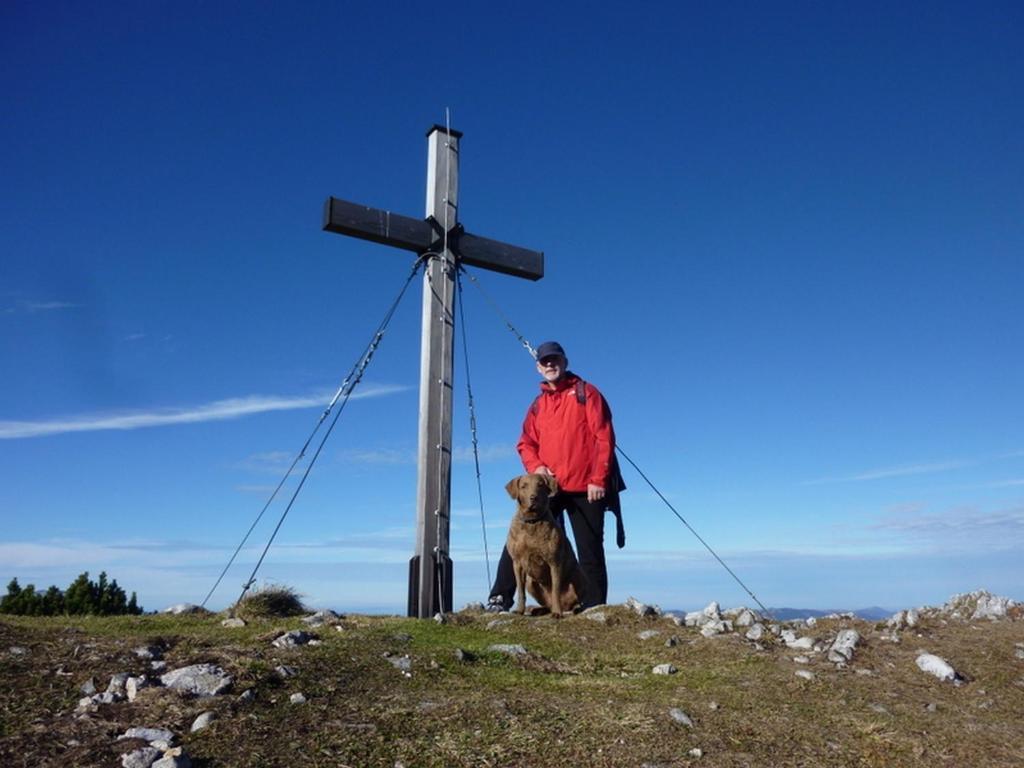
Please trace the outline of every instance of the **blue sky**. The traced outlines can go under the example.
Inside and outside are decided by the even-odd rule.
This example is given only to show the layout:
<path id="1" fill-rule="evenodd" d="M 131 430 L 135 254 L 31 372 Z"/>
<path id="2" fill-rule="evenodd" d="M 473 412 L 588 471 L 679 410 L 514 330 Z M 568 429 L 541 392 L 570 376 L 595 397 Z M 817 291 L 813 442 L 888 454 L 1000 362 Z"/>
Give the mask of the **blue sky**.
<path id="1" fill-rule="evenodd" d="M 1024 323 L 1020 297 L 1024 272 L 1024 15 L 1017 4 L 662 4 L 601 8 L 591 3 L 484 5 L 163 3 L 82 5 L 11 2 L 0 8 L 0 78 L 6 106 L 0 125 L 0 467 L 0 578 L 64 586 L 80 572 L 106 570 L 150 608 L 202 599 L 399 290 L 411 266 L 410 254 L 320 231 L 321 203 L 330 195 L 418 217 L 423 211 L 427 128 L 446 119 L 462 133 L 461 220 L 469 231 L 546 252 L 546 277 L 537 283 L 476 271 L 483 288 L 530 340 L 560 339 L 575 370 L 601 388 L 613 407 L 620 445 L 767 605 L 906 608 L 979 587 L 1022 599 L 1024 527 Z M 414 284 L 260 572 L 261 580 L 292 584 L 315 606 L 404 613 L 407 563 L 413 549 L 420 290 Z M 513 444 L 538 380 L 528 356 L 473 285 L 466 285 L 465 313 L 481 446 L 485 513 L 493 566 L 512 510 L 502 486 L 520 470 Z M 631 470 L 626 469 L 627 548 L 610 547 L 610 599 L 637 598 L 679 608 L 752 602 Z M 485 597 L 487 583 L 461 358 L 457 359 L 452 543 L 458 604 Z M 275 505 L 210 604 L 221 608 L 236 596 L 282 508 Z"/>

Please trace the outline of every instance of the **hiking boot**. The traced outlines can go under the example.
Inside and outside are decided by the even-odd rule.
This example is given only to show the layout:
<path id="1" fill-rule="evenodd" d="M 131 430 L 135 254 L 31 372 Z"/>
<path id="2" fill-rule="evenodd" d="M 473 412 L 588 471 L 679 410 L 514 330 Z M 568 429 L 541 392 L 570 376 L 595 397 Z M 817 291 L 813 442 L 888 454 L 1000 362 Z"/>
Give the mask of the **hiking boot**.
<path id="1" fill-rule="evenodd" d="M 485 611 L 495 613 L 506 612 L 511 608 L 506 603 L 503 597 L 499 595 L 495 595 L 490 597 L 485 607 Z"/>

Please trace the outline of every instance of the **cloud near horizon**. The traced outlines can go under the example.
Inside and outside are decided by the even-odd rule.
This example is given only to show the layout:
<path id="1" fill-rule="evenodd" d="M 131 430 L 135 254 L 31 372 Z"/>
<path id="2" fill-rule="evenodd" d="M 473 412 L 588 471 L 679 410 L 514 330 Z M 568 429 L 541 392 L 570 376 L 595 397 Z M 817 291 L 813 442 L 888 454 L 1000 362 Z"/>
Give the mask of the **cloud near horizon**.
<path id="1" fill-rule="evenodd" d="M 803 481 L 800 485 L 812 485 L 848 482 L 858 482 L 922 474 L 936 473 L 954 470 L 975 465 L 979 462 L 972 460 L 958 460 L 892 466 L 868 470 L 854 475 L 822 478 Z"/>
<path id="2" fill-rule="evenodd" d="M 38 437 L 70 433 L 109 430 L 132 430 L 142 428 L 235 419 L 260 413 L 318 407 L 325 408 L 331 394 L 323 392 L 304 396 L 272 396 L 258 395 L 220 400 L 185 408 L 164 408 L 148 411 L 134 411 L 90 414 L 40 421 L 0 421 L 0 439 L 14 439 Z M 364 385 L 360 390 L 351 395 L 351 399 L 357 399 L 384 396 L 408 390 L 406 385 Z"/>

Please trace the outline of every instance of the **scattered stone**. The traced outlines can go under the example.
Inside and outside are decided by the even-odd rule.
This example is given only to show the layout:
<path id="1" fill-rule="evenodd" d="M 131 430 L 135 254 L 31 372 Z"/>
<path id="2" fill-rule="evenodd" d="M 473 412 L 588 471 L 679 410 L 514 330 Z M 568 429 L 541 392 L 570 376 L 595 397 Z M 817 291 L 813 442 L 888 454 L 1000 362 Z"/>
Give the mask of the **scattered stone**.
<path id="1" fill-rule="evenodd" d="M 607 624 L 607 614 L 603 611 L 586 611 L 581 614 L 588 619 L 603 624 Z"/>
<path id="2" fill-rule="evenodd" d="M 11 646 L 8 650 L 9 654 L 13 656 L 23 656 L 28 655 L 28 651 L 26 648 L 19 646 Z"/>
<path id="3" fill-rule="evenodd" d="M 303 704 L 307 703 L 307 699 L 303 693 L 298 692 L 291 695 L 289 699 L 291 704 Z"/>
<path id="4" fill-rule="evenodd" d="M 793 662 L 800 664 L 806 664 L 810 663 L 810 658 L 804 655 L 800 655 L 793 658 Z"/>
<path id="5" fill-rule="evenodd" d="M 296 676 L 298 674 L 298 670 L 294 667 L 285 665 L 280 665 L 274 668 L 275 673 L 283 679 L 285 679 Z"/>
<path id="6" fill-rule="evenodd" d="M 468 602 L 461 610 L 461 612 L 482 612 L 486 609 L 482 602 Z"/>
<path id="7" fill-rule="evenodd" d="M 211 664 L 197 664 L 171 671 L 161 676 L 161 683 L 165 686 L 183 693 L 203 697 L 213 696 L 223 694 L 230 690 L 233 683 L 233 678 L 225 673 L 221 667 Z"/>
<path id="8" fill-rule="evenodd" d="M 106 693 L 123 697 L 126 692 L 126 684 L 129 677 L 128 673 L 119 673 L 112 676 L 106 690 Z"/>
<path id="9" fill-rule="evenodd" d="M 814 680 L 815 676 L 813 672 L 805 669 L 799 669 L 795 671 L 795 675 L 804 679 L 809 680 Z"/>
<path id="10" fill-rule="evenodd" d="M 716 711 L 720 709 L 720 705 L 716 702 L 715 701 L 711 701 L 708 706 L 709 710 Z"/>
<path id="11" fill-rule="evenodd" d="M 139 658 L 145 660 L 158 660 L 162 658 L 163 654 L 163 650 L 159 646 L 153 645 L 143 646 L 138 647 L 133 650 L 134 654 Z"/>
<path id="12" fill-rule="evenodd" d="M 244 691 L 239 695 L 237 701 L 244 703 L 252 702 L 255 698 L 255 691 L 251 688 Z"/>
<path id="13" fill-rule="evenodd" d="M 162 757 L 152 764 L 151 768 L 191 768 L 191 760 L 185 751 L 182 747 L 166 750 Z"/>
<path id="14" fill-rule="evenodd" d="M 888 709 L 882 705 L 877 703 L 871 703 L 868 708 L 879 714 L 886 715 L 891 715 Z"/>
<path id="15" fill-rule="evenodd" d="M 703 757 L 703 752 L 701 748 L 693 748 L 689 750 L 688 755 L 695 758 L 699 758 Z"/>
<path id="16" fill-rule="evenodd" d="M 190 728 L 190 732 L 196 732 L 206 728 L 210 725 L 215 718 L 215 713 L 207 711 L 202 713 L 195 718 Z"/>
<path id="17" fill-rule="evenodd" d="M 721 634 L 727 633 L 732 631 L 732 622 L 728 620 L 710 620 L 701 627 L 701 634 L 705 637 L 710 637 Z"/>
<path id="18" fill-rule="evenodd" d="M 677 635 L 671 635 L 665 642 L 665 647 L 677 647 L 680 641 Z"/>
<path id="19" fill-rule="evenodd" d="M 970 593 L 953 595 L 940 611 L 954 618 L 968 620 L 986 619 L 997 620 L 1006 618 L 1010 609 L 1018 605 L 1015 601 L 1005 597 L 995 596 L 984 590 L 977 590 Z"/>
<path id="20" fill-rule="evenodd" d="M 671 663 L 664 663 L 654 666 L 652 669 L 652 673 L 656 675 L 669 675 L 676 674 L 677 670 Z"/>
<path id="21" fill-rule="evenodd" d="M 756 623 L 756 617 L 754 613 L 748 609 L 743 608 L 739 613 L 735 619 L 734 624 L 737 627 L 750 627 Z"/>
<path id="22" fill-rule="evenodd" d="M 693 728 L 694 724 L 691 718 L 682 710 L 678 708 L 671 708 L 668 713 L 671 718 L 676 722 L 691 728 Z"/>
<path id="23" fill-rule="evenodd" d="M 158 661 L 152 661 L 150 664 L 151 670 L 155 672 L 163 672 L 167 667 L 167 662 L 162 660 Z"/>
<path id="24" fill-rule="evenodd" d="M 753 641 L 760 641 L 764 635 L 764 626 L 760 623 L 756 623 L 749 628 L 745 635 L 746 638 Z"/>
<path id="25" fill-rule="evenodd" d="M 815 642 L 812 637 L 807 636 L 785 642 L 788 648 L 796 650 L 811 650 L 814 648 Z"/>
<path id="26" fill-rule="evenodd" d="M 1024 648 L 1019 647 L 1015 649 L 1015 658 L 1022 660 L 1024 660 Z"/>
<path id="27" fill-rule="evenodd" d="M 390 637 L 391 640 L 400 643 L 410 643 L 413 639 L 413 635 L 406 633 L 396 633 Z"/>
<path id="28" fill-rule="evenodd" d="M 457 661 L 464 663 L 470 663 L 476 660 L 475 654 L 466 650 L 460 648 L 456 648 L 454 654 Z"/>
<path id="29" fill-rule="evenodd" d="M 955 685 L 962 681 L 962 677 L 957 672 L 950 664 L 943 659 L 935 655 L 926 653 L 922 653 L 917 657 L 916 662 L 917 666 L 923 671 L 933 675 L 945 682 L 953 682 Z"/>
<path id="30" fill-rule="evenodd" d="M 80 687 L 80 691 L 87 696 L 91 696 L 97 692 L 96 685 L 95 677 L 91 677 Z"/>
<path id="31" fill-rule="evenodd" d="M 152 686 L 152 682 L 144 675 L 139 677 L 129 677 L 125 684 L 127 698 L 129 702 L 134 702 L 140 690 L 144 688 Z"/>
<path id="32" fill-rule="evenodd" d="M 402 656 L 390 656 L 386 657 L 389 663 L 402 673 L 410 673 L 412 669 L 412 663 L 411 659 L 407 654 Z"/>
<path id="33" fill-rule="evenodd" d="M 816 626 L 818 622 L 816 617 L 811 616 L 805 620 L 805 624 L 808 628 L 812 628 Z"/>
<path id="34" fill-rule="evenodd" d="M 178 615 L 200 613 L 209 613 L 206 609 L 194 604 L 188 603 L 181 603 L 167 607 L 160 612 L 164 614 Z"/>
<path id="35" fill-rule="evenodd" d="M 328 609 L 323 609 L 304 617 L 302 620 L 303 623 L 311 627 L 317 627 L 337 620 L 341 617 L 333 611 Z"/>
<path id="36" fill-rule="evenodd" d="M 121 764 L 123 768 L 150 768 L 156 760 L 162 756 L 162 751 L 153 747 L 147 746 L 121 755 Z"/>
<path id="37" fill-rule="evenodd" d="M 828 653 L 828 660 L 836 663 L 852 661 L 854 650 L 860 639 L 859 633 L 853 629 L 844 629 L 839 632 Z"/>
<path id="38" fill-rule="evenodd" d="M 657 616 L 661 615 L 661 610 L 658 606 L 653 606 L 642 603 L 633 597 L 629 597 L 624 604 L 624 606 L 634 611 L 639 617 Z"/>
<path id="39" fill-rule="evenodd" d="M 651 639 L 660 635 L 660 631 L 656 630 L 646 630 L 638 633 L 638 638 L 645 641 Z"/>
<path id="40" fill-rule="evenodd" d="M 490 652 L 502 653 L 514 656 L 519 656 L 527 654 L 528 652 L 526 648 L 520 644 L 496 644 L 488 646 L 487 650 Z"/>
<path id="41" fill-rule="evenodd" d="M 305 645 L 316 639 L 316 636 L 303 630 L 292 630 L 280 636 L 272 641 L 272 645 L 279 648 L 291 648 Z"/>
<path id="42" fill-rule="evenodd" d="M 512 619 L 495 619 L 487 623 L 486 628 L 488 630 L 496 629 L 498 628 L 512 623 Z"/>
<path id="43" fill-rule="evenodd" d="M 153 742 L 160 741 L 172 744 L 175 738 L 173 732 L 164 728 L 133 727 L 128 729 L 124 733 L 117 737 L 117 741 L 128 739 L 140 739 L 147 742 Z"/>
<path id="44" fill-rule="evenodd" d="M 229 628 L 238 628 L 245 627 L 246 623 L 243 619 L 236 617 L 230 617 L 221 621 L 221 626 Z"/>
<path id="45" fill-rule="evenodd" d="M 930 703 L 925 706 L 925 710 L 929 712 L 936 712 L 938 708 L 936 704 L 934 702 Z"/>

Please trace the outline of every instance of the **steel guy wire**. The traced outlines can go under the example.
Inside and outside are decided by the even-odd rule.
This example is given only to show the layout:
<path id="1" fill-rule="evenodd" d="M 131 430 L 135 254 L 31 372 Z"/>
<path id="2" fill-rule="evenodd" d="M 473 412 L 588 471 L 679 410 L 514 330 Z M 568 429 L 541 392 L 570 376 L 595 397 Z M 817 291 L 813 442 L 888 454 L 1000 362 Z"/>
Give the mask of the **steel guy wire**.
<path id="1" fill-rule="evenodd" d="M 617 444 L 616 450 L 638 473 L 664 503 L 701 543 L 743 589 L 757 604 L 769 619 L 772 615 L 756 596 L 732 570 L 713 549 L 679 513 L 654 485 L 646 475 L 625 453 Z M 535 360 L 536 352 L 529 343 L 508 319 L 497 305 L 488 295 L 473 275 L 460 264 L 459 269 L 466 274 L 477 287 L 490 305 L 504 322 L 506 326 L 529 352 Z"/>
<path id="2" fill-rule="evenodd" d="M 617 444 L 616 451 L 633 467 L 656 494 L 675 515 L 680 520 L 732 577 L 757 604 L 768 618 L 772 618 L 770 612 L 744 583 L 729 567 L 715 551 L 696 531 L 683 517 L 656 487 L 646 475 Z"/>
<path id="3" fill-rule="evenodd" d="M 409 285 L 425 261 L 427 253 L 417 258 L 409 275 L 370 341 L 339 387 L 330 402 L 320 416 L 312 431 L 293 461 L 235 550 L 225 567 L 202 603 L 204 607 L 221 582 L 250 536 L 299 462 L 305 455 L 314 437 L 340 400 L 341 404 L 314 456 L 307 467 L 299 486 L 294 493 L 272 536 L 238 599 L 240 601 L 255 580 L 255 575 L 284 519 L 294 502 L 326 440 L 360 379 Z"/>
<path id="4" fill-rule="evenodd" d="M 463 293 L 461 275 L 456 273 L 457 297 L 467 389 L 470 426 L 481 520 L 487 578 L 486 590 L 490 590 L 492 582 L 487 538 L 479 456 L 477 426 L 471 380 L 466 325 L 463 309 Z"/>

